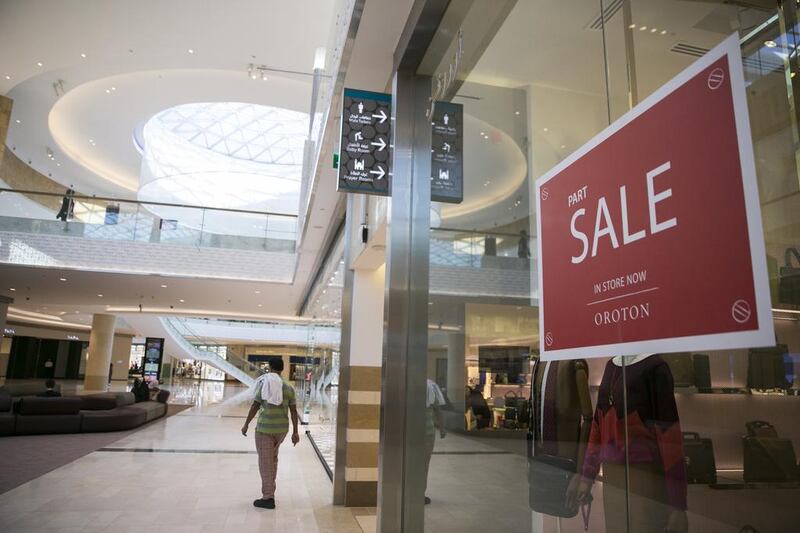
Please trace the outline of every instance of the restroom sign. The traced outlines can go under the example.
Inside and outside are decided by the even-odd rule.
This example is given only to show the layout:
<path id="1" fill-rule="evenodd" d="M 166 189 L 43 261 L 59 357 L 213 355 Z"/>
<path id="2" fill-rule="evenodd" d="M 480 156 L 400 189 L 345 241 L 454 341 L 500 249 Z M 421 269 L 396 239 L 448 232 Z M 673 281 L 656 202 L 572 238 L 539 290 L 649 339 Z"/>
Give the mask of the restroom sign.
<path id="1" fill-rule="evenodd" d="M 390 164 L 391 146 L 391 95 L 389 94 L 350 89 L 344 89 L 339 167 L 337 191 L 380 195 L 387 196 L 391 190 Z"/>
<path id="2" fill-rule="evenodd" d="M 540 332 L 542 359 L 558 359 L 753 347 L 774 344 L 765 250 L 742 66 L 737 34 L 731 36 L 562 162 L 536 182 Z"/>

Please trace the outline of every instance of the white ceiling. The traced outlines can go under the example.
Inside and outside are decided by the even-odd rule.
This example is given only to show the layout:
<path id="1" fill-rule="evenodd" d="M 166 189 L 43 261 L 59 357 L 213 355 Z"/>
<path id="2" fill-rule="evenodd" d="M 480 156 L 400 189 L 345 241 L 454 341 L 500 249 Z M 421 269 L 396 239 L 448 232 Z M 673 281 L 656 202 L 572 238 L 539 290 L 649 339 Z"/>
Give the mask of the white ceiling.
<path id="1" fill-rule="evenodd" d="M 7 144 L 36 169 L 65 185 L 75 184 L 81 192 L 128 196 L 137 188 L 140 158 L 132 143 L 133 131 L 157 111 L 182 103 L 204 101 L 237 101 L 266 104 L 308 111 L 311 85 L 309 76 L 272 73 L 267 81 L 251 80 L 246 73 L 248 63 L 262 64 L 275 69 L 311 73 L 315 49 L 326 45 L 333 15 L 333 2 L 260 0 L 238 0 L 234 2 L 200 2 L 193 0 L 119 2 L 88 0 L 77 2 L 49 2 L 45 0 L 11 0 L 0 2 L 0 49 L 13 52 L 0 56 L 0 92 L 15 100 Z M 57 98 L 53 85 L 62 79 L 63 93 Z M 47 147 L 55 152 L 55 162 L 46 158 Z"/>
<path id="2" fill-rule="evenodd" d="M 30 165 L 64 184 L 74 184 L 80 192 L 133 197 L 138 180 L 139 155 L 132 142 L 133 130 L 158 110 L 180 103 L 195 101 L 244 101 L 308 111 L 310 87 L 308 76 L 272 73 L 266 82 L 248 79 L 246 68 L 250 61 L 280 69 L 311 72 L 315 49 L 328 43 L 335 2 L 316 0 L 239 0 L 235 2 L 201 3 L 191 0 L 126 2 L 88 0 L 80 2 L 0 1 L 0 49 L 16 51 L 0 56 L 0 92 L 16 99 L 8 145 Z M 13 297 L 18 308 L 88 325 L 92 313 L 107 312 L 129 317 L 141 302 L 145 313 L 292 321 L 329 235 L 341 196 L 336 191 L 330 144 L 323 151 L 323 172 L 311 204 L 306 233 L 298 250 L 297 270 L 292 285 L 71 271 L 0 265 L 0 293 Z M 364 89 L 383 90 L 390 77 L 395 46 L 411 6 L 411 0 L 370 0 L 363 15 L 347 78 Z M 63 78 L 66 94 L 57 99 L 51 83 Z M 56 153 L 54 163 L 45 156 L 47 146 Z"/>

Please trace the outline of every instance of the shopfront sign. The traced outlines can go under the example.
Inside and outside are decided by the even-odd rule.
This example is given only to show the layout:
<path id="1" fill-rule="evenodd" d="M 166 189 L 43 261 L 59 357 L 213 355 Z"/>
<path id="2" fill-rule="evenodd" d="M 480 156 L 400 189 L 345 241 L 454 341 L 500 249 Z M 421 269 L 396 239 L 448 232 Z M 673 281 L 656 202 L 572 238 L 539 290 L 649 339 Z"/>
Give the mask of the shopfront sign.
<path id="1" fill-rule="evenodd" d="M 544 360 L 763 346 L 774 344 L 761 216 L 738 36 L 732 35 L 537 181 L 538 262 L 541 354 Z"/>
<path id="2" fill-rule="evenodd" d="M 344 89 L 339 168 L 337 187 L 338 191 L 388 196 L 391 191 L 390 169 L 391 125 L 391 95 L 360 90 Z"/>
<path id="3" fill-rule="evenodd" d="M 446 102 L 436 102 L 432 118 L 431 200 L 450 203 L 461 203 L 463 199 L 463 105 Z"/>
<path id="4" fill-rule="evenodd" d="M 143 377 L 146 379 L 160 379 L 160 374 L 164 348 L 164 338 L 151 338 L 147 337 L 145 344 L 145 351 L 143 361 Z"/>

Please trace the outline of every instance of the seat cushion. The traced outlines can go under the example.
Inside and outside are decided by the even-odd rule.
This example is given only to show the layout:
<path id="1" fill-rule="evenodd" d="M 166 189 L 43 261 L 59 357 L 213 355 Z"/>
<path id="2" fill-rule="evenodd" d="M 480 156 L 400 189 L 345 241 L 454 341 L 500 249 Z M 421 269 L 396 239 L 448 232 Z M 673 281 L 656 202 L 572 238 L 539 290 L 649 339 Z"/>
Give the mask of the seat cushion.
<path id="1" fill-rule="evenodd" d="M 44 381 L 40 382 L 8 383 L 0 387 L 0 391 L 7 392 L 11 397 L 31 396 L 35 396 L 44 392 L 47 390 L 44 384 Z M 61 384 L 56 383 L 54 390 L 61 392 Z"/>
<path id="2" fill-rule="evenodd" d="M 81 432 L 97 432 L 120 431 L 138 427 L 146 422 L 146 411 L 128 406 L 107 410 L 98 410 L 82 411 Z"/>
<path id="3" fill-rule="evenodd" d="M 164 389 L 160 389 L 156 397 L 156 401 L 157 401 L 163 404 L 166 404 L 168 400 L 170 395 L 170 391 Z"/>
<path id="4" fill-rule="evenodd" d="M 10 412 L 12 408 L 13 403 L 12 398 L 8 393 L 4 391 L 0 391 L 0 412 Z"/>
<path id="5" fill-rule="evenodd" d="M 83 404 L 82 398 L 75 396 L 71 397 L 24 397 L 18 402 L 17 409 L 17 413 L 21 415 L 78 415 Z"/>
<path id="6" fill-rule="evenodd" d="M 117 407 L 122 407 L 132 405 L 135 403 L 135 395 L 131 392 L 113 392 L 108 394 L 115 396 L 117 403 Z"/>
<path id="7" fill-rule="evenodd" d="M 165 415 L 166 413 L 166 404 L 163 404 L 156 401 L 147 401 L 143 402 L 139 402 L 129 407 L 139 409 L 146 413 L 146 421 L 150 421 Z"/>
<path id="8" fill-rule="evenodd" d="M 2 412 L 4 413 L 0 413 L 0 435 L 14 435 L 15 424 L 16 418 L 14 414 L 6 412 Z"/>
<path id="9" fill-rule="evenodd" d="M 85 411 L 98 411 L 116 409 L 118 400 L 115 394 L 101 393 L 99 394 L 86 395 L 81 397 L 83 403 L 81 409 Z"/>
<path id="10" fill-rule="evenodd" d="M 16 415 L 15 434 L 19 435 L 26 434 L 76 433 L 80 431 L 81 420 L 82 416 L 78 414 L 27 415 Z"/>

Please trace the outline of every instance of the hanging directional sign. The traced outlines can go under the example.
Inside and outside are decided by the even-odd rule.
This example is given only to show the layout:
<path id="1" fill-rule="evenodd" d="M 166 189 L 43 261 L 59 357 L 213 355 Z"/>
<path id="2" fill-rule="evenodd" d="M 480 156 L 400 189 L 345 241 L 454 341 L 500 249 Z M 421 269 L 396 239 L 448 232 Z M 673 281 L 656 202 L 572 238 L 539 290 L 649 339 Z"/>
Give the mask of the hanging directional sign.
<path id="1" fill-rule="evenodd" d="M 436 102 L 432 118 L 431 200 L 450 203 L 462 203 L 463 197 L 463 105 L 446 102 Z"/>
<path id="2" fill-rule="evenodd" d="M 341 149 L 337 187 L 337 191 L 389 196 L 391 189 L 390 177 L 391 115 L 391 95 L 351 89 L 345 89 L 344 94 L 341 135 Z"/>

